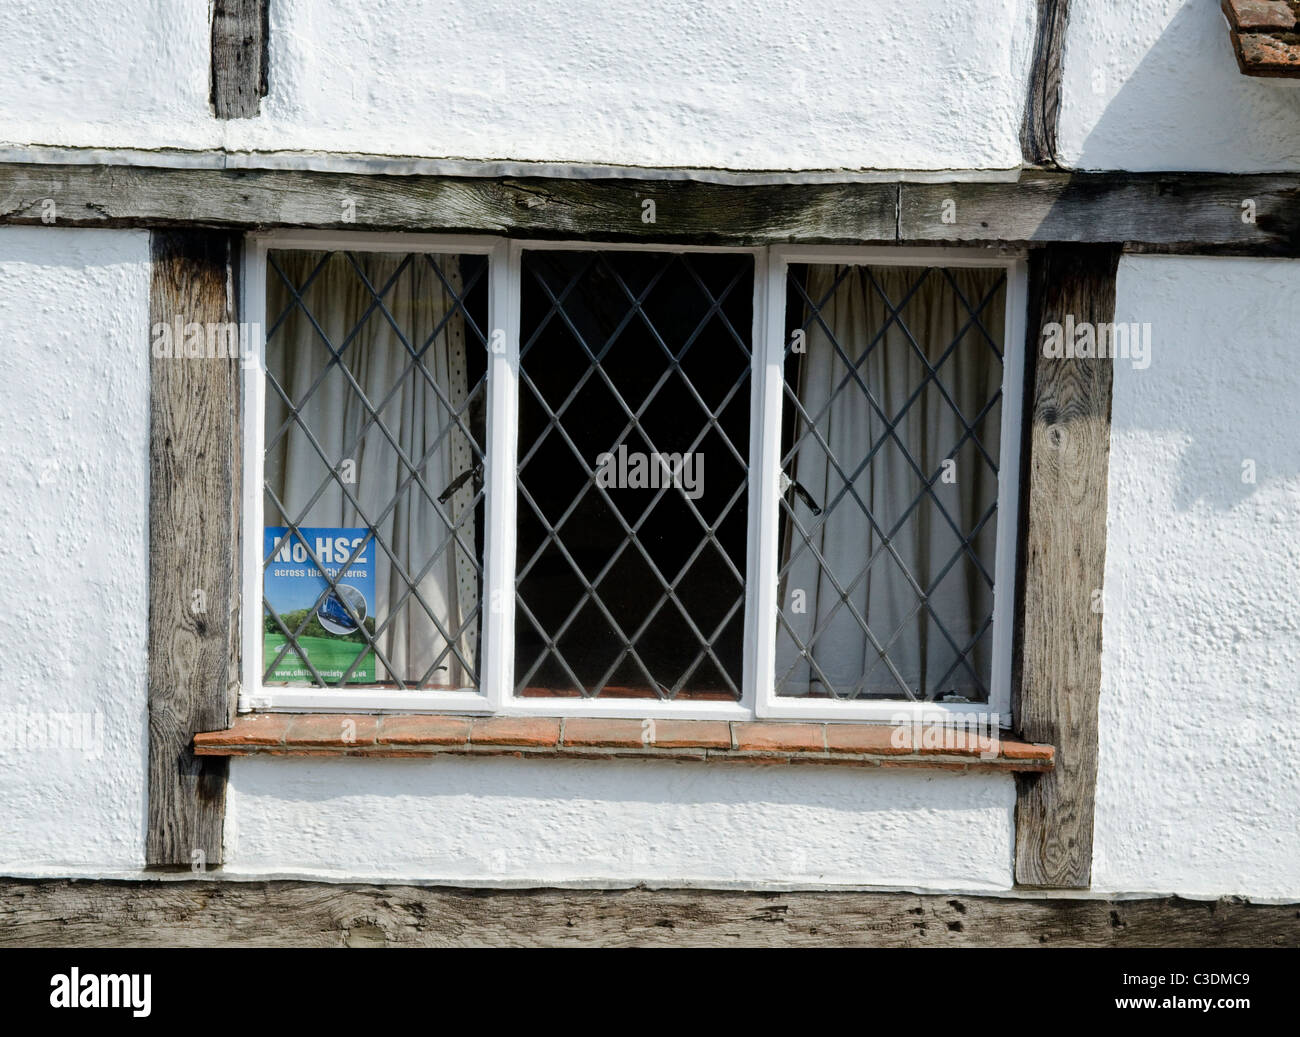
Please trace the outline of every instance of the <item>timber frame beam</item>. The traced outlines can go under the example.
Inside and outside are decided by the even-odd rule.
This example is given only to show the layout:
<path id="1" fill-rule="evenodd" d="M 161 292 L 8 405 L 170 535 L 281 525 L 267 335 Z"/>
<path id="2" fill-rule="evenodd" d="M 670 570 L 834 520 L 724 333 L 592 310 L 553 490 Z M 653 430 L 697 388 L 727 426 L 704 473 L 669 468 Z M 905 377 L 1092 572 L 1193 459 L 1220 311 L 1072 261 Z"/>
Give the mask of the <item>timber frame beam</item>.
<path id="1" fill-rule="evenodd" d="M 150 484 L 148 670 L 149 745 L 146 862 L 149 867 L 202 869 L 221 865 L 228 761 L 196 756 L 191 742 L 196 733 L 230 725 L 237 695 L 239 522 L 241 437 L 238 359 L 213 359 L 191 364 L 154 356 L 150 362 Z M 239 246 L 230 233 L 194 229 L 155 231 L 151 236 L 152 269 L 150 304 L 150 326 L 236 321 Z"/>
<path id="2" fill-rule="evenodd" d="M 693 179 L 662 180 L 369 174 L 268 169 L 160 168 L 131 165 L 73 165 L 0 163 L 0 224 L 48 224 L 52 199 L 60 226 L 113 227 L 204 226 L 237 230 L 289 227 L 354 230 L 489 233 L 523 237 L 745 245 L 778 243 L 984 245 L 1024 248 L 1053 244 L 1121 243 L 1134 250 L 1300 257 L 1300 174 L 1082 173 L 1028 170 L 1016 180 L 937 183 L 857 182 L 736 185 Z"/>
<path id="3" fill-rule="evenodd" d="M 1295 905 L 1249 904 L 1237 900 L 1020 898 L 871 892 L 761 892 L 678 890 L 479 889 L 305 882 L 0 880 L 0 946 L 228 946 L 335 947 L 358 946 L 457 947 L 482 946 L 1061 947 L 1300 947 L 1300 912 Z"/>
<path id="4" fill-rule="evenodd" d="M 1098 759 L 1098 709 L 1101 683 L 1102 615 L 1099 605 L 1105 567 L 1113 362 L 1105 357 L 1043 356 L 1044 329 L 1054 325 L 1101 327 L 1114 322 L 1119 246 L 1052 246 L 1031 253 L 1022 465 L 1018 621 L 1014 663 L 1012 713 L 1017 729 L 1030 738 L 1055 746 L 1058 767 L 1050 774 L 1016 778 L 1015 877 L 1020 886 L 1086 889 L 1091 883 L 1095 789 Z"/>

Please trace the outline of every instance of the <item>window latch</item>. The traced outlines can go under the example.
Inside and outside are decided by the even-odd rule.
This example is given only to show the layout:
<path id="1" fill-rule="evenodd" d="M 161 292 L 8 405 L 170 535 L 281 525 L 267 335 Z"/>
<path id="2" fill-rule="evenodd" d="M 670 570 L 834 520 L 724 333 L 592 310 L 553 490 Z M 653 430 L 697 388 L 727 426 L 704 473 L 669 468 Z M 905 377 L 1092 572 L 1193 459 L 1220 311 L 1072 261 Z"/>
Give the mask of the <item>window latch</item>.
<path id="1" fill-rule="evenodd" d="M 814 515 L 820 515 L 823 509 L 818 504 L 809 491 L 799 482 L 790 478 L 783 470 L 781 476 L 781 492 L 783 496 L 792 489 L 797 496 L 807 505 Z"/>
<path id="2" fill-rule="evenodd" d="M 438 498 L 438 503 L 444 504 L 468 481 L 472 478 L 477 482 L 481 482 L 484 465 L 480 462 L 471 469 L 468 469 L 456 477 L 444 490 Z"/>

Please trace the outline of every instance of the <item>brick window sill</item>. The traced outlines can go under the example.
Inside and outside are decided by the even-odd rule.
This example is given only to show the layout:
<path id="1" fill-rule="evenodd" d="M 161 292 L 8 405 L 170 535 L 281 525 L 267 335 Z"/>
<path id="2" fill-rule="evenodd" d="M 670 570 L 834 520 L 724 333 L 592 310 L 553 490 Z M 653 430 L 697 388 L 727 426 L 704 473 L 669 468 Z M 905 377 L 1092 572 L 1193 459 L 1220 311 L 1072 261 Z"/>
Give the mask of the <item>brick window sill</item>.
<path id="1" fill-rule="evenodd" d="M 426 715 L 256 714 L 239 717 L 230 729 L 196 734 L 193 748 L 199 756 L 274 756 L 416 758 L 444 755 L 580 759 L 623 759 L 770 764 L 809 764 L 983 772 L 1044 772 L 1054 768 L 1054 747 L 1009 739 L 961 745 L 958 730 L 851 723 L 842 724 L 657 720 L 651 721 L 574 718 L 478 718 Z"/>

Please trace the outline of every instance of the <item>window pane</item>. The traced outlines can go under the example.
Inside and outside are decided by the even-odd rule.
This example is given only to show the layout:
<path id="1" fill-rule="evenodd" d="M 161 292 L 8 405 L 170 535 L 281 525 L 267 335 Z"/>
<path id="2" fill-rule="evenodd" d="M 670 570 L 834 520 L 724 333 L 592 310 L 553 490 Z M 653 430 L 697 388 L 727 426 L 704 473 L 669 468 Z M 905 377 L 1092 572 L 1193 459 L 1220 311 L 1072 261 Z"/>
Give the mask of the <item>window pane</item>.
<path id="1" fill-rule="evenodd" d="M 517 570 L 516 675 L 518 694 L 737 700 L 740 696 L 744 625 L 750 360 L 754 266 L 749 255 L 525 251 L 523 259 Z"/>
<path id="2" fill-rule="evenodd" d="M 265 463 L 265 594 L 264 671 L 267 684 L 366 685 L 412 688 L 474 688 L 478 679 L 483 533 L 482 471 L 486 396 L 486 258 L 417 254 L 272 251 L 268 261 Z"/>
<path id="3" fill-rule="evenodd" d="M 776 679 L 778 695 L 840 698 L 987 701 L 989 696 L 1006 277 L 1004 270 L 811 265 L 791 267 L 788 288 L 788 328 L 782 460 L 783 488 Z"/>

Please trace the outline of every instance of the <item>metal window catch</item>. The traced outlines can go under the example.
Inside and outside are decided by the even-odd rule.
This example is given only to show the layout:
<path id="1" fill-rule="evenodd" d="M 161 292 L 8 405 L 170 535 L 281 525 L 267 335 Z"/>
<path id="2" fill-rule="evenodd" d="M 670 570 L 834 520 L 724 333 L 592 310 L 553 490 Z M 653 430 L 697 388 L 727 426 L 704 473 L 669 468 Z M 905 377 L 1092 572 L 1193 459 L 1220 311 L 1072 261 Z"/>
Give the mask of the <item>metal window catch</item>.
<path id="1" fill-rule="evenodd" d="M 817 503 L 809 491 L 799 482 L 790 478 L 783 470 L 781 476 L 781 492 L 783 496 L 792 489 L 799 498 L 807 505 L 814 515 L 820 515 L 823 510 Z"/>
<path id="2" fill-rule="evenodd" d="M 481 482 L 484 465 L 480 462 L 471 469 L 468 469 L 456 477 L 444 490 L 438 497 L 438 503 L 444 504 L 468 481 L 472 478 L 477 482 Z"/>

